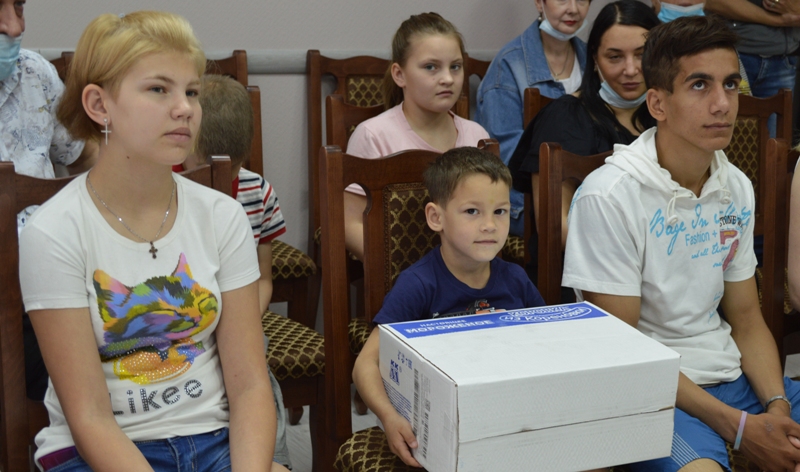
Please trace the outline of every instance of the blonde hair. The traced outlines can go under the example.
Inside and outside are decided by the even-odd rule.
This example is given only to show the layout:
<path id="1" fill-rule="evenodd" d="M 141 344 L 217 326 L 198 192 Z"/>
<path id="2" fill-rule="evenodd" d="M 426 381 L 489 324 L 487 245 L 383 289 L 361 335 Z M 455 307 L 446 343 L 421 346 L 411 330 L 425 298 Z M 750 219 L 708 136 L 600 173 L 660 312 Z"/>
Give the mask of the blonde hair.
<path id="1" fill-rule="evenodd" d="M 427 35 L 441 35 L 453 37 L 458 43 L 462 56 L 466 55 L 463 37 L 453 24 L 446 20 L 438 13 L 430 12 L 412 16 L 401 24 L 394 36 L 392 43 L 392 62 L 386 72 L 382 84 L 382 92 L 385 109 L 389 109 L 403 102 L 403 91 L 394 81 L 391 70 L 394 62 L 404 68 L 411 51 L 411 42 L 415 37 Z"/>
<path id="2" fill-rule="evenodd" d="M 65 91 L 57 110 L 57 117 L 75 139 L 98 140 L 100 127 L 83 110 L 82 95 L 84 88 L 90 84 L 99 85 L 115 96 L 123 79 L 132 66 L 139 60 L 148 55 L 167 52 L 185 53 L 193 62 L 200 77 L 204 73 L 206 60 L 204 53 L 187 20 L 173 13 L 154 11 L 140 11 L 124 15 L 102 14 L 90 22 L 79 40 L 68 74 Z"/>

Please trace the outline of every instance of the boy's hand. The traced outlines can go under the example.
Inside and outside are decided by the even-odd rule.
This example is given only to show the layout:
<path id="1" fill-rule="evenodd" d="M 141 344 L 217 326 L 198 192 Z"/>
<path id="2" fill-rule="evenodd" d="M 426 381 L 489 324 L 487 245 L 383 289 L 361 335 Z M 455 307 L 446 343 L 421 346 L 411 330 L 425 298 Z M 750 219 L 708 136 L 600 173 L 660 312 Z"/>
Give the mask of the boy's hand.
<path id="1" fill-rule="evenodd" d="M 418 443 L 412 431 L 411 425 L 405 418 L 398 414 L 394 414 L 386 421 L 382 421 L 387 437 L 391 451 L 397 455 L 405 464 L 415 467 L 422 467 L 411 454 L 411 449 L 418 448 Z"/>
<path id="2" fill-rule="evenodd" d="M 795 467 L 800 460 L 800 451 L 797 447 L 797 437 L 800 437 L 800 426 L 791 419 L 784 416 L 767 413 L 756 415 L 748 415 L 746 422 L 741 447 L 742 452 L 762 468 L 766 470 L 796 470 Z"/>

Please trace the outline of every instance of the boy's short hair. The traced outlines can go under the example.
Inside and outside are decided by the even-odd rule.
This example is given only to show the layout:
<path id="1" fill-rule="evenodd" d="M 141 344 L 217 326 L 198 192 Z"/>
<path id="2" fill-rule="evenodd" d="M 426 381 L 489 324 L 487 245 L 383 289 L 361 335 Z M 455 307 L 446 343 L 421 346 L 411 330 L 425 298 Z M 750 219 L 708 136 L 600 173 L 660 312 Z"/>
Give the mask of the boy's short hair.
<path id="1" fill-rule="evenodd" d="M 493 183 L 501 181 L 511 188 L 512 178 L 510 171 L 500 158 L 490 152 L 473 147 L 458 147 L 444 153 L 431 164 L 425 171 L 423 175 L 423 181 L 433 202 L 444 207 L 449 201 L 458 185 L 465 177 L 475 174 L 482 174 L 488 176 Z"/>
<path id="2" fill-rule="evenodd" d="M 673 83 L 679 71 L 679 61 L 682 57 L 689 56 L 713 49 L 728 49 L 734 51 L 737 40 L 737 35 L 728 26 L 725 21 L 715 15 L 705 16 L 682 17 L 670 22 L 659 25 L 649 31 L 643 52 L 642 67 L 647 88 L 655 88 L 673 92 Z"/>
<path id="3" fill-rule="evenodd" d="M 196 145 L 195 154 L 201 158 L 211 155 L 228 155 L 231 160 L 232 167 L 240 166 L 249 156 L 254 132 L 254 122 L 252 105 L 247 91 L 244 86 L 237 81 L 229 77 L 220 75 L 205 75 L 202 79 L 202 87 L 199 101 L 203 110 L 203 115 Z"/>

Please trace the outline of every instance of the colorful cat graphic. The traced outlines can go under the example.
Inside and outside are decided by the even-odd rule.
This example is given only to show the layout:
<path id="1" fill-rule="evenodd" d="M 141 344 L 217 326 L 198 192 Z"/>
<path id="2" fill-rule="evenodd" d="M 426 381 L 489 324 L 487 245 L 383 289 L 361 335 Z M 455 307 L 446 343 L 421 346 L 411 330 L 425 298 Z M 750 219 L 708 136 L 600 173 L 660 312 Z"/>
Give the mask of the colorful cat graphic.
<path id="1" fill-rule="evenodd" d="M 99 348 L 102 362 L 114 362 L 114 372 L 120 379 L 129 380 L 142 385 L 178 377 L 188 370 L 197 356 L 206 351 L 201 342 L 196 342 L 190 337 L 205 329 L 213 323 L 218 314 L 218 300 L 211 291 L 199 285 L 193 278 L 184 254 L 180 255 L 178 266 L 171 275 L 153 277 L 133 287 L 126 286 L 98 268 L 94 274 L 94 282 L 100 315 L 103 322 L 105 344 Z"/>

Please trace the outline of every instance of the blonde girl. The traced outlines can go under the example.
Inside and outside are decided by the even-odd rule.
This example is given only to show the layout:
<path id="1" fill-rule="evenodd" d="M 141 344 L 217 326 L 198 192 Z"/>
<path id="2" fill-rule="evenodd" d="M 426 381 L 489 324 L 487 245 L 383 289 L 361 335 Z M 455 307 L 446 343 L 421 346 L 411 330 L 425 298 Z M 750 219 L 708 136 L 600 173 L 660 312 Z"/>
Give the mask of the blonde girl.
<path id="1" fill-rule="evenodd" d="M 257 290 L 258 263 L 247 219 L 238 202 L 172 173 L 171 166 L 182 162 L 192 150 L 202 115 L 198 99 L 206 59 L 186 19 L 168 13 L 143 11 L 122 16 L 103 14 L 90 23 L 78 43 L 58 117 L 75 138 L 100 142 L 99 160 L 89 173 L 81 175 L 36 212 L 21 235 L 21 281 L 23 297 L 51 377 L 45 399 L 51 424 L 37 435 L 37 464 L 45 471 L 159 470 L 286 470 L 272 463 L 276 429 L 275 409 L 263 354 Z"/>

